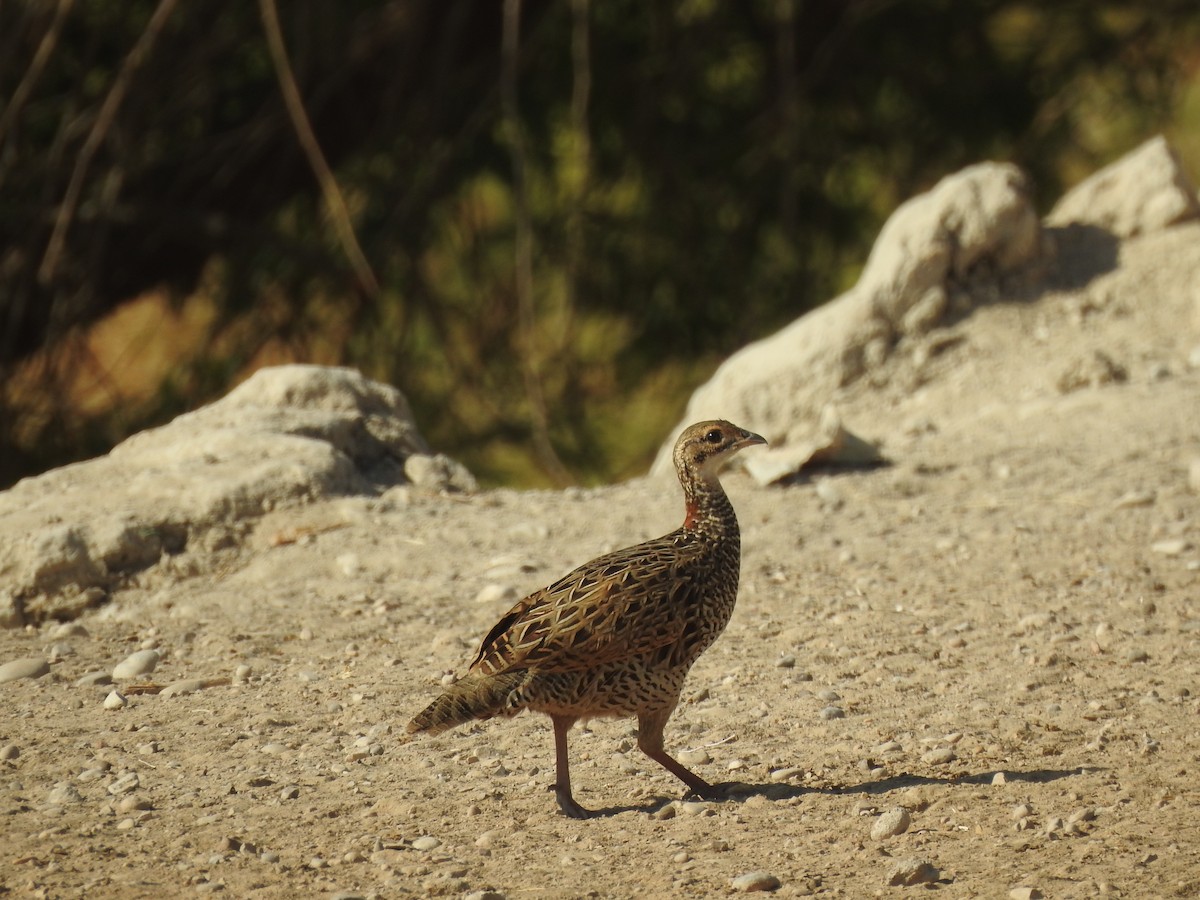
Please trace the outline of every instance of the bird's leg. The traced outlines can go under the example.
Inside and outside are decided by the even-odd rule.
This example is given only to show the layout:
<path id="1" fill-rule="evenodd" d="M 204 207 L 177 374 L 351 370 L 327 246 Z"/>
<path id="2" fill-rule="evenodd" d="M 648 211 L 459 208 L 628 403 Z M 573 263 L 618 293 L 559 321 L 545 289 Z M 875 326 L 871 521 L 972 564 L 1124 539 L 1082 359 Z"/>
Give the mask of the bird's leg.
<path id="1" fill-rule="evenodd" d="M 558 804 L 563 814 L 571 818 L 584 819 L 593 815 L 592 811 L 583 808 L 573 799 L 570 780 L 567 738 L 569 730 L 577 719 L 571 716 L 551 715 L 554 730 L 556 757 L 556 781 L 552 788 L 555 792 Z"/>
<path id="2" fill-rule="evenodd" d="M 720 791 L 708 782 L 688 769 L 668 754 L 664 749 L 663 730 L 667 720 L 673 710 L 666 710 L 665 713 L 639 714 L 639 725 L 638 746 L 643 753 L 683 781 L 696 795 L 706 799 L 719 799 L 722 795 Z"/>

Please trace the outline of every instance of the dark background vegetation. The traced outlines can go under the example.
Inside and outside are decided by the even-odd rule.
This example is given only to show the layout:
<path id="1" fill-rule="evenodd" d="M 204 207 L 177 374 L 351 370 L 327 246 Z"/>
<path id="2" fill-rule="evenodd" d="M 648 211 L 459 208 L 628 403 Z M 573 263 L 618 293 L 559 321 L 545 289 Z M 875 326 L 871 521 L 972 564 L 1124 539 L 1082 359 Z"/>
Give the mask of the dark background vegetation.
<path id="1" fill-rule="evenodd" d="M 1043 209 L 1069 184 L 1158 131 L 1166 131 L 1195 173 L 1200 154 L 1200 13 L 1194 0 L 1083 0 L 1050 4 L 1007 0 L 492 0 L 297 0 L 215 4 L 155 0 L 0 2 L 0 483 L 106 450 L 125 435 L 216 398 L 257 366 L 286 360 L 346 364 L 403 389 L 432 445 L 462 459 L 486 481 L 527 484 L 584 483 L 629 475 L 643 466 L 695 387 L 726 354 L 851 286 L 881 223 L 899 202 L 954 170 L 983 159 L 1013 160 L 1032 174 Z"/>

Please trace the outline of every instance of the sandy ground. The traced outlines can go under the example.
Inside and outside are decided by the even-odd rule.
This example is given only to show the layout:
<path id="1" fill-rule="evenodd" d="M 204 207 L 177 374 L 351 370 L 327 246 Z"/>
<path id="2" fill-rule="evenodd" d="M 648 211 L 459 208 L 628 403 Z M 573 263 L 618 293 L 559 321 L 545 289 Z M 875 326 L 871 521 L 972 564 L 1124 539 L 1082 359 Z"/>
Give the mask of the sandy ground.
<path id="1" fill-rule="evenodd" d="M 1 684 L 0 892 L 21 897 L 305 896 L 706 897 L 739 891 L 748 872 L 780 896 L 1200 897 L 1200 472 L 1200 361 L 1200 230 L 1195 224 L 1123 244 L 1113 269 L 1064 236 L 1060 265 L 1040 284 L 993 290 L 998 298 L 896 355 L 881 377 L 839 398 L 846 424 L 880 443 L 893 464 L 870 471 L 823 473 L 782 488 L 760 489 L 736 471 L 725 478 L 744 529 L 740 604 L 726 633 L 692 670 L 667 746 L 707 779 L 736 783 L 727 802 L 683 802 L 683 785 L 637 752 L 632 721 L 598 720 L 571 733 L 576 799 L 606 814 L 587 822 L 561 818 L 552 799 L 553 749 L 548 719 L 529 714 L 405 742 L 404 725 L 470 657 L 478 640 L 513 600 L 596 554 L 675 528 L 683 514 L 676 484 L 646 479 L 599 490 L 434 497 L 401 490 L 274 512 L 224 551 L 189 550 L 145 572 L 79 622 L 0 633 L 0 659 L 50 658 L 50 675 Z M 104 708 L 112 687 L 85 679 L 145 647 L 161 651 L 157 670 L 120 681 L 128 706 Z M 905 808 L 907 830 L 880 837 L 880 815 Z M 153 687 L 194 679 L 192 693 L 154 694 Z M 892 877 L 925 881 L 920 887 L 891 886 Z"/>

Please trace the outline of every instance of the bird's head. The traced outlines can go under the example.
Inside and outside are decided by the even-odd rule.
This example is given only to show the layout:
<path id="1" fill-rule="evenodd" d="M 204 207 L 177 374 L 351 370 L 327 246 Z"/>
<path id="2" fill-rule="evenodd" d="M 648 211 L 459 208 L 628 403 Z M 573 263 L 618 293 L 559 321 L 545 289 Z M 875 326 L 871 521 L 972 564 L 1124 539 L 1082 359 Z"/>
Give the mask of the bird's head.
<path id="1" fill-rule="evenodd" d="M 722 467 L 742 449 L 756 445 L 766 445 L 766 440 L 762 437 L 723 420 L 712 420 L 694 424 L 685 429 L 677 440 L 674 451 L 674 460 L 677 470 L 681 473 L 688 472 L 709 483 L 715 482 Z"/>

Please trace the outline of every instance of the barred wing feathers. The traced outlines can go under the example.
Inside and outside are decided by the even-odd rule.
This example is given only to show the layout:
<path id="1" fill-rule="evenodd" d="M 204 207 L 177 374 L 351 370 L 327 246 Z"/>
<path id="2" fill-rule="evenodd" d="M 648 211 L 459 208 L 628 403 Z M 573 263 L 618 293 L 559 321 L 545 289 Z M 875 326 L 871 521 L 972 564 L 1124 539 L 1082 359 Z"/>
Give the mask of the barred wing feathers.
<path id="1" fill-rule="evenodd" d="M 517 603 L 487 634 L 471 667 L 473 673 L 494 674 L 517 668 L 535 668 L 548 672 L 576 671 L 642 654 L 680 641 L 693 618 L 687 614 L 702 598 L 707 570 L 704 545 L 677 532 L 662 538 L 599 557 Z"/>

